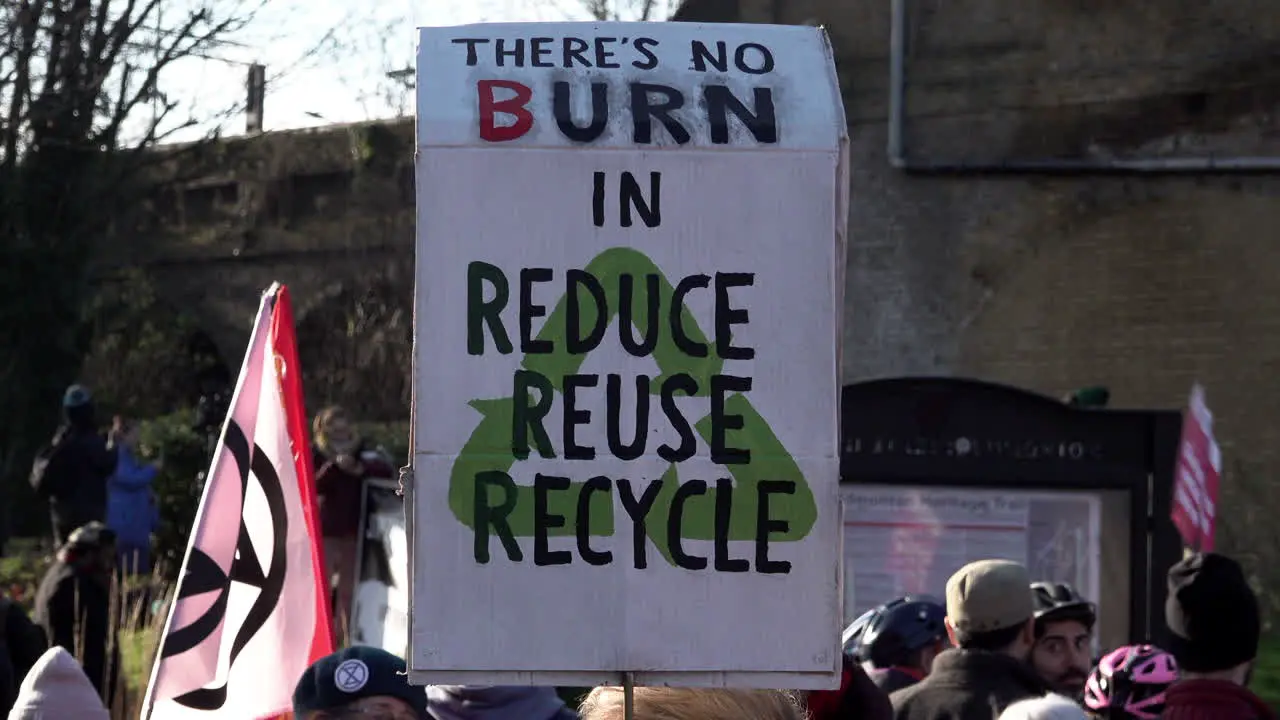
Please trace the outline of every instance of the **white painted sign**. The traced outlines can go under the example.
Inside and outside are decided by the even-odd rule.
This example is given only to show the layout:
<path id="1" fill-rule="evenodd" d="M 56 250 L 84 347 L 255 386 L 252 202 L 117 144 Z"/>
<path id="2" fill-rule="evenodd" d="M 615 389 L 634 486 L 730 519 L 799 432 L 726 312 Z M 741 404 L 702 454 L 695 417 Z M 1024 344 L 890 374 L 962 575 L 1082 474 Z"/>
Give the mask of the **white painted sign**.
<path id="1" fill-rule="evenodd" d="M 838 488 L 838 352 L 841 323 L 847 178 L 845 121 L 829 45 L 817 27 L 607 23 L 603 24 L 498 24 L 422 29 L 418 58 L 417 243 L 410 674 L 415 683 L 586 685 L 617 682 L 629 670 L 638 684 L 833 688 L 839 671 L 841 528 Z"/>
<path id="2" fill-rule="evenodd" d="M 355 592 L 352 605 L 351 644 L 379 647 L 399 656 L 405 655 L 408 643 L 409 565 L 403 500 L 397 495 L 399 483 L 393 480 L 366 479 L 364 483 Z"/>

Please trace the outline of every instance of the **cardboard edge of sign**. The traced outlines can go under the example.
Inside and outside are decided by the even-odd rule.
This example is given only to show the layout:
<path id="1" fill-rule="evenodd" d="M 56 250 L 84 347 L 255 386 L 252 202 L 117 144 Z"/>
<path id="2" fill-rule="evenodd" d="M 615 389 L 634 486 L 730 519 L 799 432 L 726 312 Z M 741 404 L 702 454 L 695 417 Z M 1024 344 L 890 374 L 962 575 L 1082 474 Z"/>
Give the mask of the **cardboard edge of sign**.
<path id="1" fill-rule="evenodd" d="M 636 686 L 677 686 L 684 687 L 769 689 L 782 688 L 797 690 L 833 690 L 838 688 L 840 676 L 838 669 L 830 672 L 732 671 L 635 671 L 630 673 Z M 411 685 L 490 685 L 580 687 L 617 686 L 623 683 L 623 672 L 594 671 L 432 671 L 409 669 L 408 680 Z"/>

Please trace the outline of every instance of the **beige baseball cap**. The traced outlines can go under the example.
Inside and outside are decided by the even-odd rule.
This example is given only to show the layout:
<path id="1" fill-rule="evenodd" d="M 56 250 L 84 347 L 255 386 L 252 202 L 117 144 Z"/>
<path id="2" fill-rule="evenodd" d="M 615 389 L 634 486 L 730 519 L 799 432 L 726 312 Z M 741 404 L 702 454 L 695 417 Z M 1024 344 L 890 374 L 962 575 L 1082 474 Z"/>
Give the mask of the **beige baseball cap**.
<path id="1" fill-rule="evenodd" d="M 980 633 L 1017 626 L 1029 620 L 1034 613 L 1028 572 L 1024 566 L 1013 561 L 992 559 L 973 562 L 963 567 L 951 576 L 946 585 L 946 613 L 952 627 L 963 633 Z"/>

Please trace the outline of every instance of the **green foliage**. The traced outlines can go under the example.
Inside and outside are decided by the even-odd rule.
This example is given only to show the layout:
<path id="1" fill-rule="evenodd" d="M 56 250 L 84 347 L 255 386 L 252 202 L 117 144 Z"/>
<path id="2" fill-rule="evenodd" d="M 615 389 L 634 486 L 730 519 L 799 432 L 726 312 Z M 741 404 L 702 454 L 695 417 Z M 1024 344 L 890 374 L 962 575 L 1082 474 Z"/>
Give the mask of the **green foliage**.
<path id="1" fill-rule="evenodd" d="M 356 426 L 358 431 L 370 447 L 380 448 L 388 454 L 394 466 L 398 468 L 408 464 L 410 435 L 411 429 L 409 422 L 399 422 L 377 423 L 367 422 L 363 423 L 357 422 Z"/>
<path id="2" fill-rule="evenodd" d="M 85 310 L 85 323 L 91 334 L 90 347 L 79 377 L 93 389 L 104 420 L 117 413 L 136 418 L 157 416 L 194 403 L 196 398 L 193 380 L 202 360 L 192 357 L 185 342 L 197 328 L 191 318 L 159 300 L 150 278 L 137 271 L 132 271 L 100 289 Z"/>
<path id="3" fill-rule="evenodd" d="M 158 573 L 168 581 L 176 580 L 186 549 L 200 499 L 199 475 L 207 471 L 209 459 L 205 437 L 193 429 L 194 411 L 184 410 L 140 423 L 140 448 L 142 456 L 154 459 L 163 457 L 163 467 L 154 484 L 154 490 L 159 507 L 161 526 L 155 540 L 153 555 Z"/>
<path id="4" fill-rule="evenodd" d="M 386 174 L 393 172 L 405 156 L 405 149 L 396 134 L 383 123 L 378 122 L 352 126 L 349 130 L 352 160 L 356 170 L 369 169 Z"/>
<path id="5" fill-rule="evenodd" d="M 185 343 L 196 327 L 189 317 L 160 302 L 149 278 L 139 272 L 128 272 L 90 293 L 72 322 L 58 322 L 40 313 L 54 310 L 33 311 L 34 319 L 14 317 L 14 324 L 43 321 L 51 328 L 62 326 L 64 331 L 28 331 L 28 339 L 13 349 L 7 365 L 0 359 L 0 401 L 16 411 L 0 415 L 0 472 L 3 476 L 1 509 L 8 511 L 12 534 L 23 537 L 46 534 L 49 514 L 42 500 L 33 495 L 26 478 L 36 450 L 51 437 L 59 417 L 59 402 L 65 386 L 80 381 L 92 388 L 104 430 L 114 413 L 140 419 L 167 414 L 174 408 L 195 404 L 194 377 L 204 359 L 192 357 Z M 0 304 L 0 319 L 38 302 L 26 300 Z M 0 279 L 13 271 L 0 263 Z"/>
<path id="6" fill-rule="evenodd" d="M 0 588 L 10 599 L 24 607 L 29 613 L 32 609 L 36 592 L 43 575 L 53 557 L 51 542 L 33 538 L 12 539 L 6 544 L 5 553 L 0 560 Z"/>
<path id="7" fill-rule="evenodd" d="M 340 405 L 353 417 L 368 421 L 387 422 L 404 419 L 410 402 L 410 375 L 412 340 L 412 309 L 410 299 L 400 292 L 396 284 L 384 278 L 361 286 L 346 287 L 311 308 L 298 319 L 297 334 L 299 353 L 304 367 L 303 384 L 309 410 L 313 413 L 330 404 Z"/>
<path id="8" fill-rule="evenodd" d="M 59 406 L 62 390 L 74 380 L 84 342 L 78 320 L 80 265 L 63 261 L 62 255 L 53 248 L 44 249 L 1 247 L 0 252 L 0 287 L 4 287 L 4 300 L 0 302 L 0 336 L 3 340 L 3 352 L 0 357 L 0 406 L 6 410 L 0 414 L 0 516 L 0 534 L 44 532 L 48 525 L 48 511 L 33 512 L 36 500 L 26 480 L 37 449 L 50 438 L 59 419 Z M 0 235 L 13 221 L 0 206 Z M 69 274 L 65 281 L 58 276 L 62 270 Z"/>

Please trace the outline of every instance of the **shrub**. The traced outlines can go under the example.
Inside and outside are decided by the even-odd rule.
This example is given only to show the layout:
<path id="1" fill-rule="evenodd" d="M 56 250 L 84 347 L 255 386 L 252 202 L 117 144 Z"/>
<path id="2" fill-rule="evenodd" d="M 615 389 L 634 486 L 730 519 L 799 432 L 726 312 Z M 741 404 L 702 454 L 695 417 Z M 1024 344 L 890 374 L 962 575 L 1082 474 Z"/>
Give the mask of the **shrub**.
<path id="1" fill-rule="evenodd" d="M 161 523 L 154 547 L 155 563 L 160 576 L 170 581 L 176 580 L 186 549 L 201 495 L 202 479 L 208 468 L 209 458 L 208 439 L 194 429 L 195 414 L 191 409 L 177 412 L 140 423 L 140 449 L 143 456 L 152 459 L 163 457 L 164 465 L 154 484 L 154 490 L 159 508 Z"/>
<path id="2" fill-rule="evenodd" d="M 371 448 L 379 448 L 388 454 L 396 469 L 408 464 L 409 452 L 409 438 L 411 430 L 408 422 L 373 423 L 367 422 L 357 422 L 356 426 L 359 432 Z"/>

